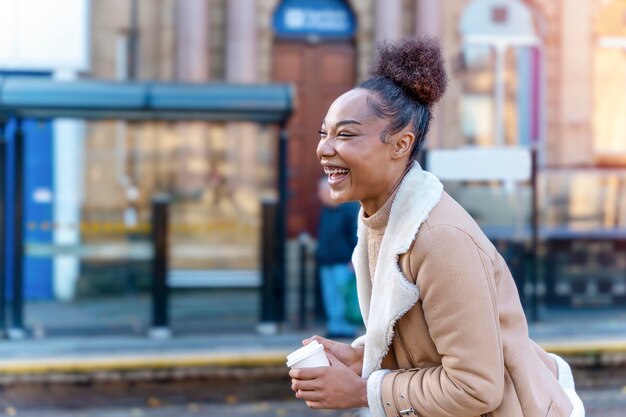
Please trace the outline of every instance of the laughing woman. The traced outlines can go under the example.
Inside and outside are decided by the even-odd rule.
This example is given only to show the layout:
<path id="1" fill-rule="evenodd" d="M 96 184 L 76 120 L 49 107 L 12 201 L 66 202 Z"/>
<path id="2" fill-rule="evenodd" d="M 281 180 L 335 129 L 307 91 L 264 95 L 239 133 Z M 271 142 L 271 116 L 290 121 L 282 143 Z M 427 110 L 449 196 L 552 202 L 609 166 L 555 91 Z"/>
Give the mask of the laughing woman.
<path id="1" fill-rule="evenodd" d="M 358 281 L 359 302 L 368 332 L 351 346 L 315 336 L 303 343 L 316 339 L 324 345 L 331 362 L 330 367 L 291 370 L 292 390 L 312 408 L 341 408 L 368 407 L 373 416 L 470 417 L 553 417 L 584 416 L 583 406 L 575 392 L 570 368 L 562 359 L 545 352 L 529 338 L 527 325 L 514 281 L 503 259 L 467 212 L 446 193 L 438 179 L 422 169 L 415 160 L 424 142 L 432 116 L 431 109 L 444 93 L 447 83 L 441 51 L 437 42 L 427 38 L 411 38 L 379 46 L 371 78 L 335 100 L 323 121 L 317 155 L 328 177 L 332 197 L 336 202 L 359 201 L 361 205 L 358 228 L 358 243 L 352 258 Z"/>

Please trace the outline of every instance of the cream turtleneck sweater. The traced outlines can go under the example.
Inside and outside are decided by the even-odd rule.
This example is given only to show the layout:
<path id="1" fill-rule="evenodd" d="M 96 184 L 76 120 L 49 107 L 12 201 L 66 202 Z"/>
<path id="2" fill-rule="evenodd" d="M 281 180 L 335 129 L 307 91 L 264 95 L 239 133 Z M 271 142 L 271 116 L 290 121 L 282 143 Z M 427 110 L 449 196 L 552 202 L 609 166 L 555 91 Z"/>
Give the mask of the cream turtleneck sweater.
<path id="1" fill-rule="evenodd" d="M 367 241 L 368 257 L 370 276 L 373 279 L 375 272 L 378 255 L 384 234 L 387 227 L 390 216 L 392 206 L 399 187 L 397 187 L 385 203 L 380 209 L 367 218 L 364 211 L 362 211 L 361 218 L 364 224 L 367 228 Z"/>

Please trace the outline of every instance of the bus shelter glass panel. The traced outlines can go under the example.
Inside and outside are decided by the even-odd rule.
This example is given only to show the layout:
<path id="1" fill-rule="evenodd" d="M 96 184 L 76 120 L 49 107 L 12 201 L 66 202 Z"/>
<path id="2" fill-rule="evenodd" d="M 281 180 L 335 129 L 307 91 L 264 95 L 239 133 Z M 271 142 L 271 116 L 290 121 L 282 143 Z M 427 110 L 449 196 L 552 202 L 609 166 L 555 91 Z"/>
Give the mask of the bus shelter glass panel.
<path id="1" fill-rule="evenodd" d="M 52 256 L 61 267 L 55 271 L 55 286 L 64 290 L 51 301 L 28 301 L 25 317 L 27 327 L 40 329 L 44 334 L 117 333 L 146 334 L 150 326 L 151 246 L 151 202 L 156 194 L 166 194 L 171 197 L 169 231 L 170 250 L 168 282 L 171 286 L 170 324 L 175 332 L 209 332 L 229 325 L 230 330 L 251 330 L 258 320 L 258 290 L 250 285 L 240 288 L 241 277 L 260 279 L 261 200 L 276 197 L 276 146 L 277 128 L 252 123 L 164 122 L 131 122 L 112 120 L 95 122 L 75 121 L 80 137 L 73 143 L 82 148 L 64 159 L 57 159 L 56 173 L 72 168 L 80 181 L 69 179 L 58 187 L 81 198 L 74 200 L 75 218 L 60 216 L 52 227 L 59 233 L 74 233 L 74 239 L 61 239 L 49 247 L 26 245 L 40 256 Z M 62 154 L 63 137 L 55 137 L 56 152 Z M 68 129 L 57 129 L 58 136 L 68 133 Z"/>

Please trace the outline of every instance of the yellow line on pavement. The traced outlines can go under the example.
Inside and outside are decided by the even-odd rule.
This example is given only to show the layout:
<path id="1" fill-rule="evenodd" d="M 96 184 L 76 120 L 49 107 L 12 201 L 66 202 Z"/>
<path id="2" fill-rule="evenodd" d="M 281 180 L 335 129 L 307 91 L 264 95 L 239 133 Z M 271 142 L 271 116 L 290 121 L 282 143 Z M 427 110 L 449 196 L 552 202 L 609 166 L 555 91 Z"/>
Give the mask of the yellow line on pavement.
<path id="1" fill-rule="evenodd" d="M 287 352 L 269 352 L 271 353 L 235 354 L 212 354 L 208 355 L 188 354 L 183 353 L 174 355 L 165 354 L 152 356 L 95 357 L 87 358 L 76 357 L 70 358 L 59 358 L 38 360 L 0 361 L 0 374 L 34 374 L 57 373 L 85 373 L 101 371 L 124 371 L 203 367 L 248 367 L 285 365 Z"/>
<path id="2" fill-rule="evenodd" d="M 596 354 L 611 354 L 622 353 L 626 354 L 626 340 L 610 340 L 600 341 L 574 342 L 554 342 L 538 343 L 546 351 L 561 355 L 580 355 L 582 356 Z"/>

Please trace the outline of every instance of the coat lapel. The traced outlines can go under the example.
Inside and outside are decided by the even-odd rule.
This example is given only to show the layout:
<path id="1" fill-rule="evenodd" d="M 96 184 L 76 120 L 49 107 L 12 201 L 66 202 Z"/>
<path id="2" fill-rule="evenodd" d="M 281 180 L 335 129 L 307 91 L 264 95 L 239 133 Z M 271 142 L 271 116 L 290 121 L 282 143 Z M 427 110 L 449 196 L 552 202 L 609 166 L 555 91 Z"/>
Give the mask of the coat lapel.
<path id="1" fill-rule="evenodd" d="M 360 214 L 358 225 L 358 242 L 353 255 L 353 263 L 356 272 L 359 303 L 367 330 L 365 337 L 365 349 L 362 376 L 366 378 L 374 371 L 379 369 L 392 341 L 395 322 L 407 312 L 419 299 L 419 288 L 405 278 L 399 266 L 399 257 L 408 251 L 416 235 L 421 224 L 425 221 L 433 207 L 440 201 L 443 186 L 435 176 L 421 169 L 418 163 L 414 164 L 400 185 L 392 206 L 388 225 L 382 240 L 377 261 L 375 276 L 371 279 L 369 271 L 367 247 L 367 227 L 363 224 Z"/>

